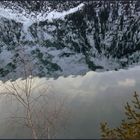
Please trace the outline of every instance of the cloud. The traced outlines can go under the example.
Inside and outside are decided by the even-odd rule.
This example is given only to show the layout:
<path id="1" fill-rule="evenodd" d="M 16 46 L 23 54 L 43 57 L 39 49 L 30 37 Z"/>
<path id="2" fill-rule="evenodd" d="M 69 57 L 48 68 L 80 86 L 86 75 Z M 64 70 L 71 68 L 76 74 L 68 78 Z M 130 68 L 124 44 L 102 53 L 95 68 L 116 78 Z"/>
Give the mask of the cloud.
<path id="1" fill-rule="evenodd" d="M 62 76 L 57 79 L 52 79 L 54 78 L 49 79 L 36 77 L 33 78 L 33 86 L 35 91 L 34 94 L 34 98 L 39 94 L 42 89 L 48 93 L 52 93 L 53 97 L 55 96 L 56 101 L 60 102 L 59 99 L 67 99 L 66 103 L 66 107 L 70 110 L 70 119 L 68 125 L 66 125 L 67 128 L 65 132 L 63 130 L 57 133 L 58 138 L 100 138 L 100 133 L 99 126 L 100 122 L 106 120 L 110 120 L 110 125 L 114 126 L 119 124 L 123 116 L 122 117 L 123 112 L 123 108 L 122 104 L 124 104 L 131 96 L 133 89 L 132 87 L 135 86 L 140 92 L 140 88 L 138 84 L 140 81 L 139 77 L 140 73 L 140 66 L 138 70 L 138 68 L 131 70 L 125 70 L 104 72 L 100 73 L 96 72 L 89 72 L 83 76 L 76 76 L 62 77 Z M 11 113 L 21 115 L 20 112 L 17 113 L 17 105 L 16 100 L 12 100 L 12 103 L 10 102 L 11 98 L 1 98 L 0 103 L 0 124 L 4 124 L 0 129 L 0 138 L 30 138 L 30 131 L 27 129 L 23 130 L 22 125 L 18 124 L 14 128 L 14 132 L 10 130 L 13 129 L 14 122 L 11 122 L 12 125 L 7 125 L 10 123 L 4 118 L 10 118 Z M 0 93 L 5 90 L 5 85 L 4 84 L 10 84 L 8 80 L 6 83 L 0 82 Z M 24 80 L 20 79 L 16 79 L 15 83 L 22 87 Z M 18 106 L 18 108 L 23 114 L 21 106 Z M 46 107 L 51 106 L 47 102 Z M 53 103 L 52 100 L 48 102 Z"/>
<path id="2" fill-rule="evenodd" d="M 118 85 L 121 86 L 127 87 L 131 87 L 135 86 L 136 81 L 133 79 L 127 79 L 129 78 L 126 79 L 122 81 L 118 81 Z"/>

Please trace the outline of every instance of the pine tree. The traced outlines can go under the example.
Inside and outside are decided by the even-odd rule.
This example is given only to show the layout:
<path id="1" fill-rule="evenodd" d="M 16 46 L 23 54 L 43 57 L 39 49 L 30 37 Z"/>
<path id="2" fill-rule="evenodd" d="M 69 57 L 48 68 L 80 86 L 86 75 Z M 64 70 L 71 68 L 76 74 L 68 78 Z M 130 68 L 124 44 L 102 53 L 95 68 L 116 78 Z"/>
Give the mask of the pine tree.
<path id="1" fill-rule="evenodd" d="M 135 92 L 133 96 L 134 99 L 132 100 L 132 104 L 131 104 L 127 102 L 125 107 L 125 111 L 126 119 L 122 121 L 119 127 L 113 129 L 109 128 L 107 122 L 103 123 L 101 123 L 101 136 L 106 139 L 106 138 L 113 139 L 111 138 L 116 139 L 140 139 L 140 102 L 139 95 Z"/>

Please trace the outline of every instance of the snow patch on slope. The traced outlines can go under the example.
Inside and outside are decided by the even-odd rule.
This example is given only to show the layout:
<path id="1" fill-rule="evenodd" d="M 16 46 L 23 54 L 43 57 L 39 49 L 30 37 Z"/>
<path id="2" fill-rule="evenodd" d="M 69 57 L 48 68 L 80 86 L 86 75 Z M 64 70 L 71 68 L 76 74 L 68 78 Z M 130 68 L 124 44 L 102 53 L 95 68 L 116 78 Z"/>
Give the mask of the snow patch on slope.
<path id="1" fill-rule="evenodd" d="M 8 8 L 4 8 L 1 4 L 0 9 L 0 17 L 4 17 L 15 21 L 18 22 L 23 23 L 24 30 L 27 31 L 28 27 L 32 25 L 33 23 L 47 20 L 51 22 L 55 19 L 61 19 L 63 20 L 66 15 L 74 13 L 81 9 L 84 5 L 82 2 L 81 4 L 80 4 L 76 7 L 69 9 L 71 10 L 61 12 L 57 12 L 56 10 L 51 11 L 53 12 L 47 13 L 48 12 L 44 13 L 38 13 L 36 14 L 32 12 L 30 14 L 26 14 L 28 13 L 23 9 L 19 12 L 20 11 L 13 9 L 15 10 Z"/>
<path id="2" fill-rule="evenodd" d="M 80 10 L 81 10 L 84 5 L 83 3 L 79 4 L 78 6 L 67 11 L 59 12 L 55 11 L 55 10 L 51 12 L 47 15 L 47 19 L 50 21 L 53 21 L 55 19 L 64 19 L 65 16 L 76 12 Z"/>

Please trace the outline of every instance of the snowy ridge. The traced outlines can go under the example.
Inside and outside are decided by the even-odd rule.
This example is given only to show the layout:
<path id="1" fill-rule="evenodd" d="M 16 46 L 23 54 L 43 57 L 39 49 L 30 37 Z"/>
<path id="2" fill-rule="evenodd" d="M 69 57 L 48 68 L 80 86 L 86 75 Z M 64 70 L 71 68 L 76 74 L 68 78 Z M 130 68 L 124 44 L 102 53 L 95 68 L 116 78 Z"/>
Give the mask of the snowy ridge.
<path id="1" fill-rule="evenodd" d="M 68 11 L 58 12 L 57 11 L 53 11 L 48 14 L 47 16 L 46 19 L 48 19 L 49 21 L 53 21 L 54 19 L 63 19 L 63 21 L 66 15 L 68 15 L 74 13 L 80 10 L 81 10 L 84 5 L 83 3 L 80 4 L 76 7 L 69 10 Z M 45 19 L 44 17 L 41 18 L 42 19 L 42 21 Z M 40 19 L 40 18 L 37 18 L 37 19 Z M 42 18 L 43 18 L 43 19 Z"/>
<path id="2" fill-rule="evenodd" d="M 1 4 L 0 9 L 0 16 L 3 17 L 7 18 L 8 19 L 14 20 L 14 21 L 22 23 L 24 27 L 25 26 L 27 28 L 33 24 L 33 23 L 47 20 L 51 22 L 55 19 L 60 19 L 64 20 L 65 16 L 76 12 L 79 10 L 81 10 L 84 5 L 82 2 L 81 4 L 80 4 L 76 7 L 69 9 L 71 10 L 61 12 L 57 12 L 56 10 L 51 11 L 53 12 L 43 13 L 36 13 L 32 12 L 29 14 L 27 14 L 25 10 L 22 8 L 20 8 L 21 12 L 20 12 L 12 7 L 14 9 L 6 8 L 4 8 Z"/>

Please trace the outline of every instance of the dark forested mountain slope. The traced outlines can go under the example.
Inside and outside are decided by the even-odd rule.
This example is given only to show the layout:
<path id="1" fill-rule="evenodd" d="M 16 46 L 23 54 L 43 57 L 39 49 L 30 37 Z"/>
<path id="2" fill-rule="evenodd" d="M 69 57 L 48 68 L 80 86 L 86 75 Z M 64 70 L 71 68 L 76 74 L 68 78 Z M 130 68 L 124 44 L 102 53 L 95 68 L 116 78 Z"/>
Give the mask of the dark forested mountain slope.
<path id="1" fill-rule="evenodd" d="M 72 74 L 76 75 L 79 74 L 83 74 L 91 70 L 97 71 L 114 70 L 122 68 L 126 68 L 130 66 L 137 65 L 140 63 L 140 1 L 126 2 L 108 2 L 110 1 L 103 2 L 93 1 L 85 2 L 75 1 L 67 1 L 63 2 L 59 1 L 52 2 L 48 1 L 43 1 L 37 2 L 33 1 L 23 2 L 19 1 L 11 2 L 0 2 L 0 75 L 1 79 L 10 78 L 17 78 L 22 76 L 26 69 L 28 75 L 31 71 L 33 75 L 55 77 L 62 75 L 66 76 Z"/>

